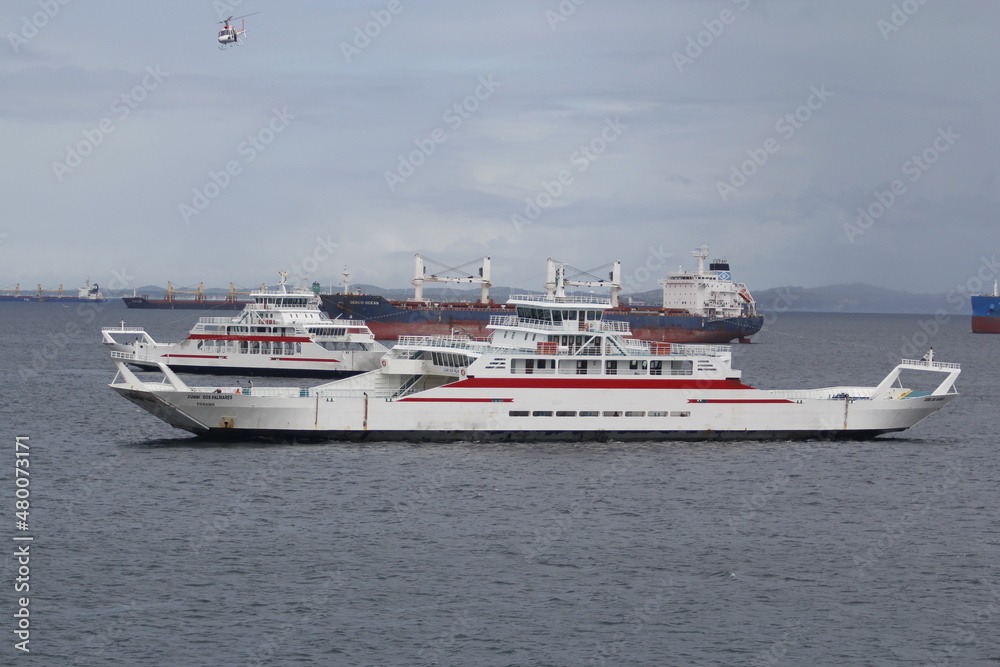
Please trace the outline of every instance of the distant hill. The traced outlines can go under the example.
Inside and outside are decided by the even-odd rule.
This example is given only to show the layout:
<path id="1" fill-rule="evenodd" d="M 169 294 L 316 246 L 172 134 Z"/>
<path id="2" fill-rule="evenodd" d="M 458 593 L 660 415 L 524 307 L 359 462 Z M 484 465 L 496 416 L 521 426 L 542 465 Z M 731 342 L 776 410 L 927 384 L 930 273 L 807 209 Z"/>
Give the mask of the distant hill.
<path id="1" fill-rule="evenodd" d="M 954 295 L 949 302 L 946 293 L 930 294 L 919 294 L 887 289 L 861 283 L 854 283 L 811 288 L 790 286 L 761 290 L 752 290 L 760 312 L 876 313 L 889 314 L 932 314 L 941 310 L 956 312 Z M 481 292 L 478 288 L 425 287 L 424 296 L 431 301 L 476 302 Z M 406 300 L 413 296 L 413 288 L 384 288 L 374 285 L 352 285 L 352 290 L 379 295 L 391 300 Z M 644 292 L 621 295 L 624 303 L 658 306 L 661 302 L 661 290 L 656 289 Z M 490 297 L 497 302 L 504 302 L 512 294 L 542 294 L 540 290 L 495 286 L 490 289 Z M 147 285 L 134 289 L 137 294 L 160 298 L 166 293 L 166 287 Z M 218 297 L 226 295 L 229 288 L 206 288 L 204 294 Z M 133 294 L 130 290 L 104 291 L 106 296 L 127 296 Z M 972 313 L 968 300 L 963 298 L 965 303 L 963 313 Z M 570 291 L 571 294 L 590 294 L 590 291 Z M 595 289 L 594 294 L 603 293 Z"/>
<path id="2" fill-rule="evenodd" d="M 949 301 L 947 293 L 919 294 L 887 289 L 859 283 L 809 288 L 791 286 L 753 291 L 759 312 L 808 312 L 876 313 L 885 314 L 932 314 L 942 310 L 956 312 L 955 295 Z M 967 298 L 963 298 L 964 304 L 962 313 L 971 313 L 971 306 Z"/>

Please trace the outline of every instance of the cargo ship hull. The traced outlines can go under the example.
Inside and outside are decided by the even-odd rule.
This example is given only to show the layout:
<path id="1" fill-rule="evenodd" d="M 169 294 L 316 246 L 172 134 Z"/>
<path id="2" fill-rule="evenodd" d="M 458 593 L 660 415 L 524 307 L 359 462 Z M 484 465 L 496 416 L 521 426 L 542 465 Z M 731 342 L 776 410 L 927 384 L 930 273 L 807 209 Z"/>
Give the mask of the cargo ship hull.
<path id="1" fill-rule="evenodd" d="M 177 309 L 200 310 L 241 310 L 250 302 L 225 299 L 221 300 L 175 299 L 150 299 L 146 297 L 139 296 L 137 297 L 122 297 L 126 306 L 131 309 Z"/>
<path id="2" fill-rule="evenodd" d="M 972 331 L 975 333 L 1000 333 L 1000 296 L 992 295 L 971 296 L 972 308 Z"/>
<path id="3" fill-rule="evenodd" d="M 10 295 L 0 295 L 0 302 L 8 302 L 57 303 L 104 303 L 109 300 L 105 298 L 97 298 L 66 296 L 52 296 L 22 295 L 18 296 Z"/>
<path id="4" fill-rule="evenodd" d="M 487 328 L 491 315 L 511 313 L 505 305 L 496 304 L 392 302 L 375 295 L 332 294 L 321 295 L 322 307 L 331 317 L 364 320 L 378 340 L 395 341 L 401 336 L 449 335 L 453 332 L 463 333 L 475 338 L 485 338 L 492 332 Z M 698 316 L 674 313 L 662 309 L 618 307 L 607 310 L 606 317 L 610 320 L 623 320 L 629 322 L 632 337 L 662 342 L 721 344 L 737 341 L 744 342 L 762 328 L 763 318 L 758 316 L 738 317 L 714 320 Z"/>

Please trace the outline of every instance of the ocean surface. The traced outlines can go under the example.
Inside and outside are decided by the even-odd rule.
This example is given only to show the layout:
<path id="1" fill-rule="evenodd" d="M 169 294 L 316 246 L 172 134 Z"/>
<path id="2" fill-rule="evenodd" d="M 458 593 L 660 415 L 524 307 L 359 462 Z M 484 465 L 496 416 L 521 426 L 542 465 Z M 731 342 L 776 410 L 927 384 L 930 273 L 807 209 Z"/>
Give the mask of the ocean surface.
<path id="1" fill-rule="evenodd" d="M 3 450 L 0 607 L 3 617 L 1 665 L 1000 665 L 1000 471 L 997 453 L 1000 422 L 1000 335 L 973 335 L 967 315 L 937 321 L 931 316 L 772 314 L 754 344 L 734 346 L 734 364 L 748 384 L 765 388 L 877 383 L 902 356 L 917 357 L 933 345 L 936 360 L 962 363 L 958 400 L 904 434 L 857 442 L 605 443 L 547 444 L 213 444 L 169 427 L 107 389 L 115 370 L 100 342 L 101 325 L 144 325 L 158 340 L 178 340 L 199 314 L 186 311 L 128 311 L 118 302 L 101 306 L 0 303 Z M 30 514 L 25 531 L 15 528 L 15 437 L 30 437 Z M 16 649 L 19 597 L 30 597 L 30 654 Z M 14 592 L 20 566 L 14 547 L 30 543 L 30 593 Z"/>

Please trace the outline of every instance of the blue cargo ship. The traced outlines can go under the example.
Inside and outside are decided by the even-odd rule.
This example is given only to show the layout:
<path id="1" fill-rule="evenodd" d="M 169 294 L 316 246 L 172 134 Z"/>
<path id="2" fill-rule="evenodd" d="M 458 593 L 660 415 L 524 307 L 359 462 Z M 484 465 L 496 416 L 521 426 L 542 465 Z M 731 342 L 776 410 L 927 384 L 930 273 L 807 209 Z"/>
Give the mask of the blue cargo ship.
<path id="1" fill-rule="evenodd" d="M 1000 294 L 998 294 L 997 285 L 995 280 L 993 294 L 989 295 L 975 295 L 971 297 L 972 309 L 972 332 L 977 333 L 1000 333 Z"/>

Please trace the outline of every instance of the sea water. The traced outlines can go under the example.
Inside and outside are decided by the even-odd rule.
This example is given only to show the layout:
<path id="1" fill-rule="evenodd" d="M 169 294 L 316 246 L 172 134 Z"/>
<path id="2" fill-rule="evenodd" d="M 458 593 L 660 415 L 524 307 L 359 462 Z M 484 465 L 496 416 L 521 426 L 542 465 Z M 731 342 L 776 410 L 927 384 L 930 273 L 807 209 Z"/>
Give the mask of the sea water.
<path id="1" fill-rule="evenodd" d="M 967 317 L 784 314 L 771 317 L 753 344 L 734 346 L 734 364 L 748 384 L 764 388 L 876 384 L 902 356 L 918 356 L 933 345 L 936 360 L 962 363 L 958 398 L 938 414 L 902 434 L 855 442 L 601 443 L 550 444 L 212 444 L 169 427 L 107 389 L 115 370 L 99 340 L 101 325 L 145 326 L 157 340 L 179 341 L 200 313 L 185 311 L 130 311 L 115 301 L 104 305 L 0 304 L 3 456 L 1 540 L 4 664 L 93 665 L 945 665 L 1000 663 L 1000 502 L 997 445 L 1000 336 L 972 335 Z M 30 446 L 30 513 L 24 531 L 16 527 L 16 437 Z M 20 610 L 29 612 L 29 655 L 17 648 Z M 27 566 L 15 551 L 30 543 Z"/>

